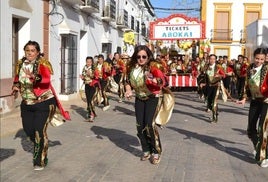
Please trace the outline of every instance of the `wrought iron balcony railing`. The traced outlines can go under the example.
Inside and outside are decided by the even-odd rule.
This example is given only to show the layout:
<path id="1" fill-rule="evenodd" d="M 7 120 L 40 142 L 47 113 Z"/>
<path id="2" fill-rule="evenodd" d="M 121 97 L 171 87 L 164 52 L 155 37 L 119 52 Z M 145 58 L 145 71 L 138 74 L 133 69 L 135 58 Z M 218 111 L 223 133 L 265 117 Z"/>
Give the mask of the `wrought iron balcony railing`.
<path id="1" fill-rule="evenodd" d="M 211 32 L 211 42 L 229 42 L 233 40 L 233 29 L 212 29 Z"/>
<path id="2" fill-rule="evenodd" d="M 127 28 L 129 27 L 128 22 L 128 12 L 126 10 L 122 9 L 120 11 L 119 9 L 118 15 L 116 21 L 117 26 L 120 28 Z"/>

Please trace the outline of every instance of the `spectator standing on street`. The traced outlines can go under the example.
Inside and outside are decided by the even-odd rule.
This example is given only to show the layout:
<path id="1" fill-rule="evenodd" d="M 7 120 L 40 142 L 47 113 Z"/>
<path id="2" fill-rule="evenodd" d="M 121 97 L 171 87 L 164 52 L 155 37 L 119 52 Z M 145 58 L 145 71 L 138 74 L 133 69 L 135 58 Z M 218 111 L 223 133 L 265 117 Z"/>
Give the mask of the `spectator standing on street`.
<path id="1" fill-rule="evenodd" d="M 51 84 L 51 75 L 53 74 L 53 70 L 51 65 L 49 61 L 45 59 L 40 51 L 40 45 L 35 41 L 28 41 L 24 47 L 25 56 L 17 62 L 16 66 L 14 82 L 12 88 L 13 93 L 18 92 L 19 90 L 22 100 L 20 107 L 23 128 L 26 134 L 29 138 L 34 144 L 34 148 L 33 159 L 34 170 L 43 170 L 46 165 L 48 161 L 47 157 L 48 149 L 48 143 L 47 128 L 49 123 L 52 119 L 57 107 L 60 109 L 61 113 L 65 119 L 69 120 L 70 118 L 69 114 L 63 110 L 62 106 L 58 100 L 54 90 Z"/>
<path id="2" fill-rule="evenodd" d="M 87 102 L 88 120 L 86 121 L 93 122 L 95 117 L 97 116 L 95 110 L 95 102 L 97 95 L 98 90 L 99 92 L 99 73 L 97 69 L 95 69 L 93 62 L 93 57 L 88 56 L 86 59 L 86 64 L 83 68 L 82 71 L 82 75 L 81 73 L 80 78 L 84 81 L 85 87 L 85 93 Z"/>
<path id="3" fill-rule="evenodd" d="M 267 146 L 268 132 L 268 111 L 267 113 L 268 107 L 268 64 L 264 64 L 266 58 L 267 50 L 263 48 L 257 48 L 254 52 L 253 57 L 254 55 L 254 62 L 248 67 L 247 72 L 247 77 L 245 87 L 246 92 L 243 96 L 242 100 L 236 102 L 244 105 L 247 98 L 251 98 L 248 118 L 248 122 L 247 133 L 253 144 L 255 152 L 254 151 L 256 161 L 260 164 L 261 167 L 268 167 L 268 150 Z"/>
<path id="4" fill-rule="evenodd" d="M 165 76 L 163 72 L 156 66 L 151 66 L 159 64 L 154 61 L 153 52 L 146 46 L 142 45 L 136 47 L 134 52 L 128 65 L 128 69 L 127 73 L 128 77 L 126 87 L 126 91 L 125 95 L 129 100 L 132 96 L 132 92 L 131 88 L 135 89 L 135 111 L 136 117 L 137 135 L 140 141 L 143 153 L 140 161 L 151 159 L 152 164 L 157 164 L 160 162 L 160 158 L 162 150 L 160 139 L 156 124 L 154 118 L 158 104 L 159 98 L 159 94 L 162 86 L 165 85 Z"/>

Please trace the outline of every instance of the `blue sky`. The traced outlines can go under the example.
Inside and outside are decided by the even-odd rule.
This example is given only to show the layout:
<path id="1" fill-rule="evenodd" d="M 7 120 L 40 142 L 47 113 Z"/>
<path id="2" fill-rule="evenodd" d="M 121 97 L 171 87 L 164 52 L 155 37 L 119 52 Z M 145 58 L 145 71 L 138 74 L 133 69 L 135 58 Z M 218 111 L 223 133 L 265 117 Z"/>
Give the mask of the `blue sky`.
<path id="1" fill-rule="evenodd" d="M 200 0 L 150 0 L 151 3 L 153 7 L 166 8 L 186 9 L 193 8 L 199 8 L 200 4 Z M 172 14 L 177 13 L 184 14 L 190 17 L 199 17 L 199 13 L 198 11 L 186 10 L 173 10 L 169 11 L 163 10 L 155 9 L 155 12 L 158 18 L 163 18 L 167 17 Z"/>

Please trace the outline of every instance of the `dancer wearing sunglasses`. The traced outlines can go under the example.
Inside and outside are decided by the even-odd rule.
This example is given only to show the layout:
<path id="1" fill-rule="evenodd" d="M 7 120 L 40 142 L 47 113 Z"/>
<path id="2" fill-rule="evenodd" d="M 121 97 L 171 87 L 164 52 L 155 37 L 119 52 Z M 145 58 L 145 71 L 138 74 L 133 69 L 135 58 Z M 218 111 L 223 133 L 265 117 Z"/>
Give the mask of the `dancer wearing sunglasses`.
<path id="1" fill-rule="evenodd" d="M 133 96 L 132 87 L 135 91 L 135 111 L 136 117 L 137 135 L 140 141 L 143 153 L 141 157 L 141 161 L 144 161 L 150 159 L 152 164 L 157 164 L 160 162 L 160 158 L 162 149 L 158 131 L 154 119 L 155 114 L 158 104 L 159 98 L 159 94 L 162 86 L 165 85 L 165 76 L 161 68 L 161 64 L 155 62 L 153 54 L 147 46 L 141 45 L 136 47 L 130 61 L 127 66 L 127 79 L 125 96 L 128 100 Z"/>

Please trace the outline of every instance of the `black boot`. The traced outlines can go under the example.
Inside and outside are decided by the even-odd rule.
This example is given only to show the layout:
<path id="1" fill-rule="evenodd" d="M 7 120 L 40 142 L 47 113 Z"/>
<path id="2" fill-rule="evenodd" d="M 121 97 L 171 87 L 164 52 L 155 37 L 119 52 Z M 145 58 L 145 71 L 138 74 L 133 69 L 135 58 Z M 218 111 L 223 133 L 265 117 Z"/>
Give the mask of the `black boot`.
<path id="1" fill-rule="evenodd" d="M 212 117 L 212 122 L 217 123 L 218 119 L 218 113 L 217 113 L 213 111 L 212 114 L 213 114 Z"/>

